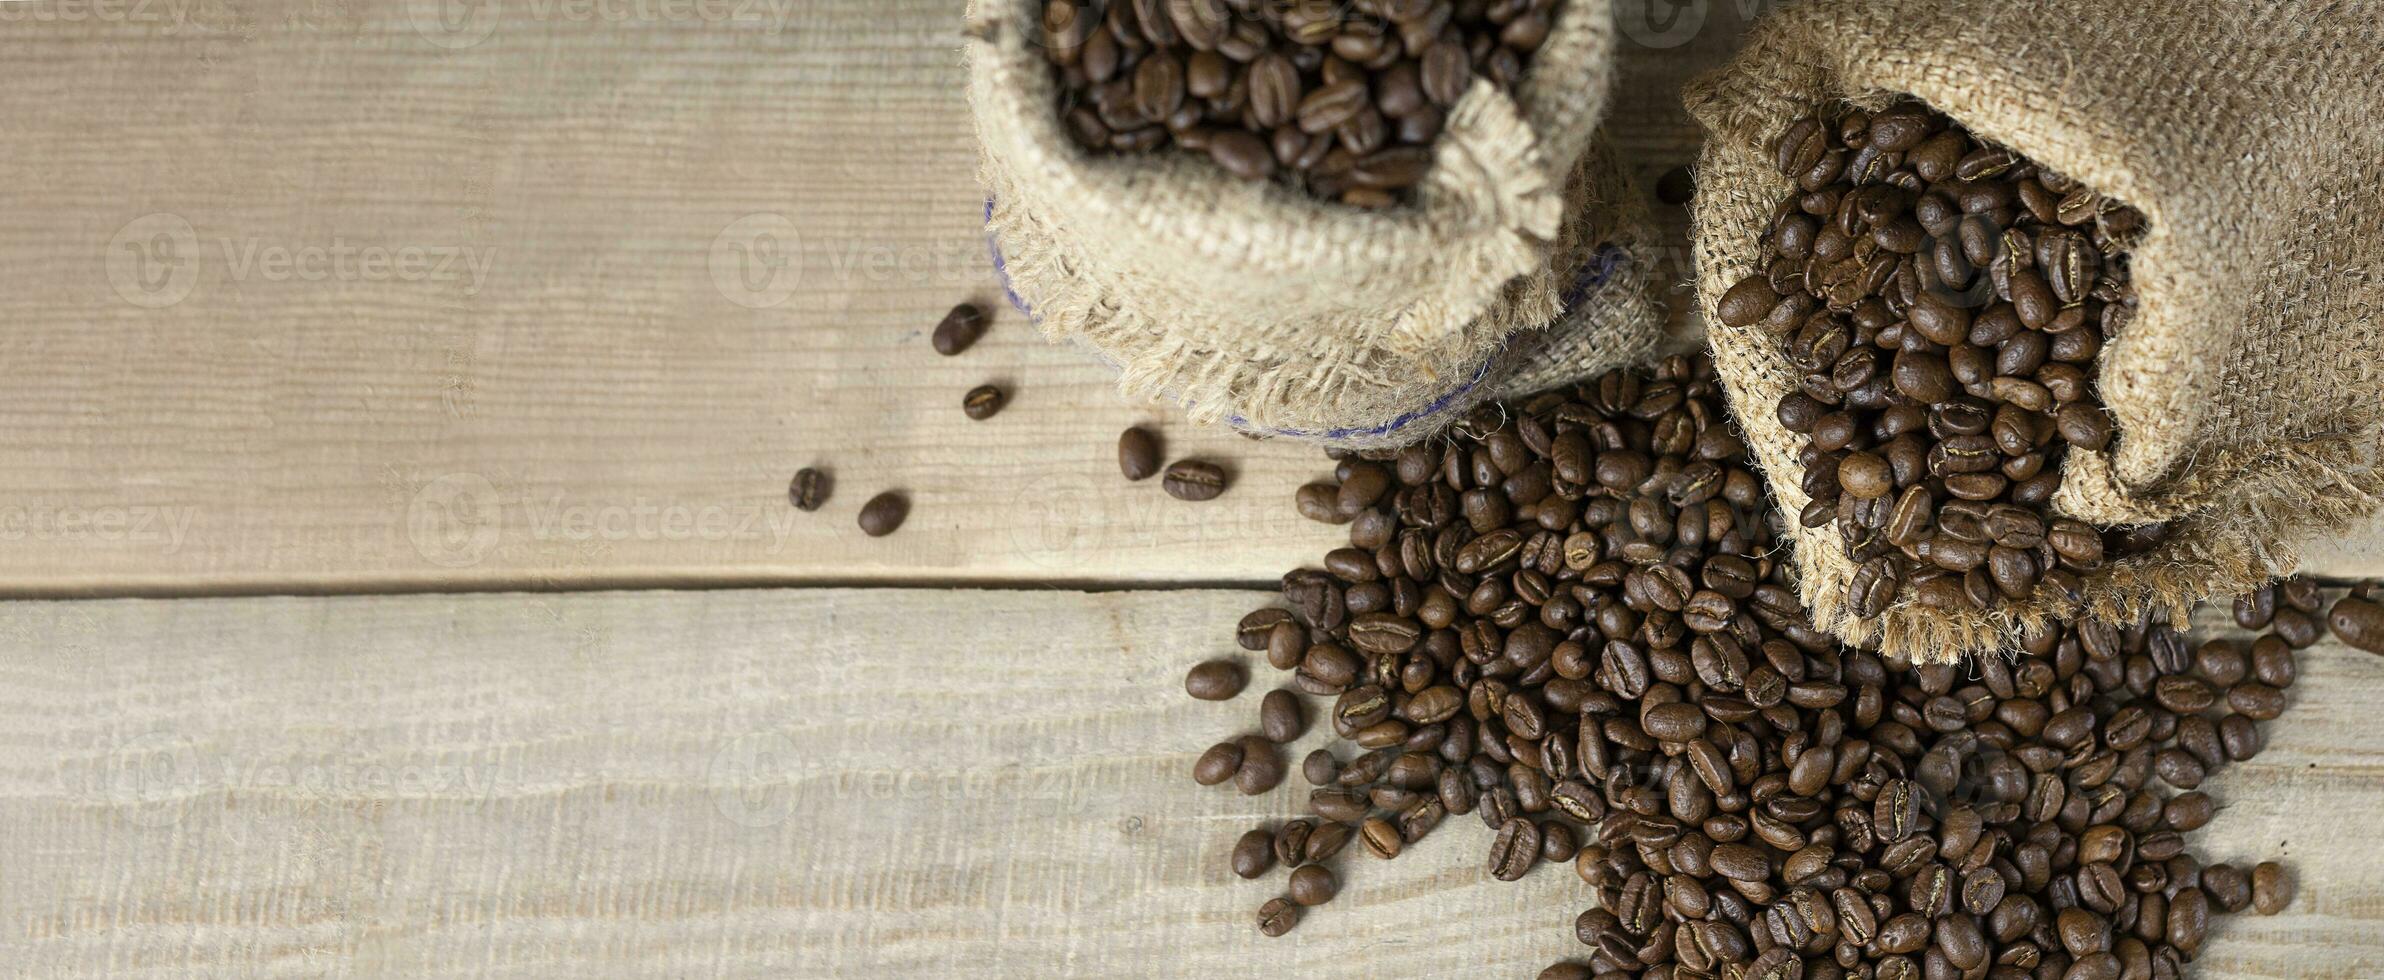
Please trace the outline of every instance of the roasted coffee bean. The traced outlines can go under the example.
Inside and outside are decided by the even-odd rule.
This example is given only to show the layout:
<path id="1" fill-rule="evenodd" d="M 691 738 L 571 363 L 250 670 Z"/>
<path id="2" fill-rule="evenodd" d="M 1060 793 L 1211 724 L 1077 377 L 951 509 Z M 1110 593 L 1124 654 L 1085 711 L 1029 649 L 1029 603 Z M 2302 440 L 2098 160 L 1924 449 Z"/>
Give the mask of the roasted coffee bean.
<path id="1" fill-rule="evenodd" d="M 1296 694 L 1288 689 L 1278 689 L 1268 693 L 1262 700 L 1260 710 L 1261 732 L 1270 742 L 1287 743 L 1296 740 L 1305 732 L 1307 724 L 1305 707 Z"/>
<path id="2" fill-rule="evenodd" d="M 2371 653 L 2384 654 L 2384 605 L 2357 597 L 2347 597 L 2336 602 L 2326 621 L 2334 635 L 2350 646 Z"/>
<path id="3" fill-rule="evenodd" d="M 2252 906 L 2260 915 L 2275 915 L 2291 903 L 2292 892 L 2292 882 L 2276 862 L 2263 862 L 2255 866 L 2251 874 Z"/>
<path id="4" fill-rule="evenodd" d="M 1488 868 L 1492 875 L 1502 881 L 1516 881 L 1521 879 L 1540 858 L 1542 846 L 1541 832 L 1537 824 L 1527 819 L 1517 817 L 1507 820 L 1500 829 L 1491 847 Z"/>
<path id="5" fill-rule="evenodd" d="M 1199 757 L 1193 768 L 1193 777 L 1196 783 L 1205 786 L 1214 786 L 1232 779 L 1241 767 L 1244 755 L 1242 746 L 1237 742 L 1228 741 L 1212 746 Z"/>
<path id="6" fill-rule="evenodd" d="M 1140 481 L 1158 473 L 1161 456 L 1156 436 L 1145 428 L 1133 427 L 1122 431 L 1118 443 L 1118 462 L 1123 476 L 1130 481 Z"/>
<path id="7" fill-rule="evenodd" d="M 1376 817 L 1365 820 L 1359 831 L 1359 838 L 1369 852 L 1379 859 L 1396 858 L 1402 850 L 1405 842 L 1398 828 L 1387 819 Z"/>
<path id="8" fill-rule="evenodd" d="M 932 345 L 940 355 L 955 356 L 965 351 L 981 337 L 986 327 L 987 317 L 981 309 L 972 304 L 963 303 L 955 306 L 941 320 L 932 335 Z"/>
<path id="9" fill-rule="evenodd" d="M 1244 795 L 1255 796 L 1271 790 L 1282 782 L 1286 769 L 1280 750 L 1275 744 L 1260 737 L 1250 736 L 1239 740 L 1244 752 L 1243 764 L 1234 776 L 1235 787 Z"/>
<path id="10" fill-rule="evenodd" d="M 1186 692 L 1196 699 L 1210 701 L 1229 700 L 1240 693 L 1247 679 L 1246 673 L 1240 664 L 1230 661 L 1217 660 L 1204 662 L 1195 666 L 1187 673 L 1184 684 Z"/>
<path id="11" fill-rule="evenodd" d="M 1276 834 L 1264 828 L 1258 828 L 1246 832 L 1240 837 L 1232 851 L 1231 865 L 1234 873 L 1243 879 L 1254 879 L 1261 876 L 1274 867 L 1276 860 L 1273 844 Z"/>
<path id="12" fill-rule="evenodd" d="M 1333 783 L 1340 774 L 1341 766 L 1339 760 L 1329 749 L 1316 749 L 1303 759 L 1302 774 L 1311 785 L 1324 786 Z"/>
<path id="13" fill-rule="evenodd" d="M 1287 896 L 1298 905 L 1312 907 L 1327 903 L 1337 894 L 1339 886 L 1337 878 L 1327 869 L 1319 865 L 1310 864 L 1292 871 L 1287 888 Z"/>
<path id="14" fill-rule="evenodd" d="M 909 499 L 899 491 L 888 491 L 879 494 L 868 501 L 862 508 L 858 516 L 859 526 L 868 537 L 885 537 L 899 529 L 908 515 Z"/>
<path id="15" fill-rule="evenodd" d="M 1224 471 L 1213 463 L 1185 460 L 1169 465 L 1163 477 L 1163 487 L 1168 494 L 1180 500 L 1195 502 L 1212 500 L 1224 493 L 1227 483 Z"/>
<path id="16" fill-rule="evenodd" d="M 1284 936 L 1300 922 L 1302 906 L 1287 898 L 1280 897 L 1266 901 L 1258 911 L 1257 920 L 1259 931 L 1270 938 Z"/>
<path id="17" fill-rule="evenodd" d="M 832 482 L 827 474 L 820 469 L 807 467 L 799 470 L 790 483 L 789 492 L 790 500 L 798 509 L 808 512 L 817 510 L 828 500 L 832 487 Z"/>
<path id="18" fill-rule="evenodd" d="M 1000 411 L 1006 402 L 1006 393 L 1000 388 L 993 385 L 983 385 L 969 391 L 964 397 L 963 404 L 964 413 L 969 419 L 981 421 L 990 418 Z"/>

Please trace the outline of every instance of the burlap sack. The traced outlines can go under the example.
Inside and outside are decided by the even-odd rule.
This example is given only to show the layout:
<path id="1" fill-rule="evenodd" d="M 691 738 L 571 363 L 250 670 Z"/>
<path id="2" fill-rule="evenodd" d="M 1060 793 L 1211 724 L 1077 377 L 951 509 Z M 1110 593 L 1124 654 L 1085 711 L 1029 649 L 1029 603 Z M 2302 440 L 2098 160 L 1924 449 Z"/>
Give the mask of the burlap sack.
<path id="1" fill-rule="evenodd" d="M 2175 532 L 2165 546 L 2086 577 L 2083 611 L 2114 617 L 2247 589 L 2296 563 L 2295 542 L 2376 510 L 2384 483 L 2376 468 L 2384 256 L 2384 12 L 2375 3 L 2334 0 L 1820 0 L 1782 10 L 1758 27 L 1733 65 L 1691 86 L 1687 104 L 1710 134 L 1699 172 L 1695 243 L 1703 310 L 1756 267 L 1759 231 L 1791 184 L 1770 165 L 1772 140 L 1794 119 L 1836 99 L 1874 107 L 1901 93 L 1916 96 L 1973 130 L 2141 210 L 2151 228 L 2133 256 L 2139 315 L 2101 357 L 2101 393 L 2119 426 L 2111 451 L 2069 453 L 2055 510 L 2104 527 L 2170 521 Z M 1917 607 L 1908 595 L 1877 622 L 1850 619 L 1845 598 L 1853 571 L 1832 526 L 1794 534 L 1803 595 L 1823 628 L 1928 661 L 2007 645 L 2018 630 L 2080 606 L 2048 594 L 1995 614 L 1954 614 Z M 1709 335 L 1733 402 L 1790 524 L 1803 504 L 1797 437 L 1778 424 L 1773 409 L 1797 378 L 1773 337 L 1714 324 Z"/>
<path id="2" fill-rule="evenodd" d="M 1663 319 L 1650 287 L 1652 243 L 1626 177 L 1595 144 L 1611 81 L 1615 35 L 1607 0 L 1568 0 L 1513 99 L 1481 80 L 1449 113 L 1432 172 L 1411 206 L 1374 213 L 1323 202 L 1284 188 L 1235 180 L 1206 159 L 1176 152 L 1130 157 L 1086 154 L 1063 133 L 1041 43 L 1038 0 L 972 0 L 968 48 L 971 99 L 989 195 L 989 232 L 1013 297 L 1051 339 L 1077 341 L 1116 364 L 1126 394 L 1175 400 L 1197 421 L 1357 448 L 1416 441 L 1485 398 L 1544 387 L 1645 358 L 1663 337 Z"/>

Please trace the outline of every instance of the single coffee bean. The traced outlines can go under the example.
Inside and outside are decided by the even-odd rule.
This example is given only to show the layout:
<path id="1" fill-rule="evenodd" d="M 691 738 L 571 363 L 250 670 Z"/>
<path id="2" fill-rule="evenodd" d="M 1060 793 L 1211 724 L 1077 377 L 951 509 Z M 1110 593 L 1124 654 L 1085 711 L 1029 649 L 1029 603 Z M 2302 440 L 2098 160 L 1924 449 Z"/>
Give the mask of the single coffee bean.
<path id="1" fill-rule="evenodd" d="M 2255 866 L 2251 874 L 2252 906 L 2260 915 L 2275 915 L 2289 905 L 2292 895 L 2292 883 L 2277 862 L 2263 862 Z"/>
<path id="2" fill-rule="evenodd" d="M 1193 770 L 1193 778 L 1199 785 L 1212 786 L 1221 784 L 1233 778 L 1241 767 L 1244 756 L 1243 748 L 1237 741 L 1217 743 L 1204 752 L 1195 763 Z"/>
<path id="3" fill-rule="evenodd" d="M 858 525 L 868 537 L 884 537 L 893 533 L 900 528 L 908 514 L 909 504 L 907 497 L 896 491 L 886 491 L 875 496 L 864 505 L 858 516 Z"/>
<path id="4" fill-rule="evenodd" d="M 1254 879 L 1263 875 L 1274 866 L 1276 860 L 1273 845 L 1275 834 L 1263 827 L 1245 832 L 1238 840 L 1232 851 L 1231 864 L 1234 874 L 1245 879 Z"/>
<path id="5" fill-rule="evenodd" d="M 2327 618 L 2327 624 L 2331 631 L 2346 644 L 2369 653 L 2384 654 L 2384 605 L 2354 597 L 2346 597 L 2336 602 Z"/>
<path id="6" fill-rule="evenodd" d="M 998 413 L 1006 401 L 1006 395 L 1000 388 L 992 385 L 983 385 L 969 391 L 964 398 L 963 403 L 964 412 L 970 419 L 982 421 Z"/>
<path id="7" fill-rule="evenodd" d="M 1404 845 L 1404 840 L 1398 828 L 1385 818 L 1367 818 L 1360 827 L 1359 838 L 1369 852 L 1378 858 L 1387 860 L 1398 856 Z"/>
<path id="8" fill-rule="evenodd" d="M 1301 906 L 1288 898 L 1277 897 L 1263 904 L 1257 913 L 1258 930 L 1264 935 L 1271 938 L 1283 936 L 1296 927 L 1301 917 Z"/>
<path id="9" fill-rule="evenodd" d="M 1262 734 L 1271 741 L 1284 744 L 1296 740 L 1305 732 L 1307 724 L 1305 708 L 1295 693 L 1288 689 L 1278 689 L 1270 692 L 1262 699 L 1260 713 Z"/>
<path id="10" fill-rule="evenodd" d="M 1223 470 L 1214 464 L 1201 461 L 1185 460 L 1174 463 L 1166 469 L 1163 479 L 1163 487 L 1168 494 L 1180 500 L 1195 502 L 1212 500 L 1223 494 L 1228 483 Z"/>
<path id="11" fill-rule="evenodd" d="M 954 356 L 964 352 L 978 340 L 984 332 L 987 321 L 985 313 L 973 304 L 964 303 L 955 306 L 944 316 L 932 334 L 932 346 L 941 355 Z"/>
<path id="12" fill-rule="evenodd" d="M 1247 680 L 1246 673 L 1240 664 L 1230 661 L 1217 660 L 1200 663 L 1187 672 L 1184 686 L 1188 694 L 1196 699 L 1208 701 L 1229 700 L 1240 693 Z"/>
<path id="13" fill-rule="evenodd" d="M 817 511 L 829 498 L 833 486 L 827 474 L 821 470 L 807 467 L 799 470 L 790 483 L 789 496 L 795 507 L 806 512 Z"/>
<path id="14" fill-rule="evenodd" d="M 1118 443 L 1118 459 L 1120 469 L 1125 478 L 1131 481 L 1142 480 L 1157 474 L 1161 457 L 1156 437 L 1149 430 L 1139 427 L 1133 427 L 1122 431 Z"/>
<path id="15" fill-rule="evenodd" d="M 1492 875 L 1502 881 L 1516 881 L 1521 879 L 1539 859 L 1542 846 L 1541 831 L 1536 823 L 1520 817 L 1508 819 L 1501 827 L 1491 847 L 1487 868 Z"/>
<path id="16" fill-rule="evenodd" d="M 1238 740 L 1244 751 L 1243 765 L 1234 775 L 1235 788 L 1246 797 L 1260 795 L 1280 784 L 1286 773 L 1286 767 L 1279 749 L 1275 744 L 1260 737 L 1249 736 Z"/>
<path id="17" fill-rule="evenodd" d="M 1328 903 L 1338 892 L 1338 879 L 1327 869 L 1319 865 L 1310 864 L 1292 871 L 1287 889 L 1288 897 L 1298 905 L 1312 907 Z"/>

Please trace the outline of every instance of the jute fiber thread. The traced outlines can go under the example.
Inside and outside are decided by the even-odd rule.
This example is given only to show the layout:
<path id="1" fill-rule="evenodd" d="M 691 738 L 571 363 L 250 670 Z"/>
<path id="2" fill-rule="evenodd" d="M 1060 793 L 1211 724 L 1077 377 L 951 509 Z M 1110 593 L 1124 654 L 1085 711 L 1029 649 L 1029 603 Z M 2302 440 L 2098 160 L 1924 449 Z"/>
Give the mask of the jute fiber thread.
<path id="1" fill-rule="evenodd" d="M 2081 612 L 2115 619 L 2250 589 L 2298 562 L 2297 541 L 2338 530 L 2378 508 L 2384 485 L 2377 469 L 2384 289 L 2384 117 L 2384 7 L 2363 0 L 1820 0 L 1782 10 L 1759 26 L 1737 60 L 1689 88 L 1687 105 L 1708 132 L 1694 214 L 1700 302 L 1710 312 L 1728 287 L 1757 270 L 1759 234 L 1791 183 L 1772 168 L 1772 142 L 1791 121 L 1840 100 L 1875 108 L 1902 94 L 1916 96 L 1976 132 L 2143 212 L 2150 229 L 2132 253 L 2139 314 L 2101 355 L 2099 389 L 2117 424 L 2118 441 L 2104 453 L 2069 452 L 2054 510 L 2104 526 L 2171 521 L 2165 545 L 2085 577 L 2082 603 L 2047 594 L 1991 613 L 1928 610 L 1906 596 L 1877 621 L 1850 617 L 1847 590 L 1854 571 L 1833 526 L 1794 532 L 1802 595 L 1823 629 L 1930 662 L 2010 646 L 2024 628 Z M 1798 380 L 1776 337 L 1712 323 L 1710 337 L 1725 386 L 1789 524 L 1803 505 L 1798 437 L 1778 425 L 1773 408 Z"/>
<path id="2" fill-rule="evenodd" d="M 1321 201 L 1273 184 L 1241 181 L 1206 160 L 1176 151 L 1123 158 L 1084 152 L 1062 131 L 1035 0 L 972 0 L 967 48 L 972 106 L 991 203 L 989 226 L 1012 289 L 1051 339 L 1079 342 L 1117 364 L 1126 394 L 1174 399 L 1194 418 L 1351 447 L 1412 442 L 1482 399 L 1577 378 L 1647 357 L 1663 339 L 1663 315 L 1650 290 L 1645 218 L 1618 166 L 1594 146 L 1611 84 L 1615 33 L 1607 0 L 1568 0 L 1512 99 L 1481 79 L 1448 114 L 1431 172 L 1410 206 L 1375 213 Z"/>

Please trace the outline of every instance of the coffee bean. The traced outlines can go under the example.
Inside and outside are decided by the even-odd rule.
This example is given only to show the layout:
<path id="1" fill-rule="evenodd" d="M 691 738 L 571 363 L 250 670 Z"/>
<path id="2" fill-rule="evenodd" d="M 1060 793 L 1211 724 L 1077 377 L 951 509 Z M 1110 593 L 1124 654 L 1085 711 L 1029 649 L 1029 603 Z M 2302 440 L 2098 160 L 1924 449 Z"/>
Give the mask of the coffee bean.
<path id="1" fill-rule="evenodd" d="M 1218 785 L 1234 777 L 1241 767 L 1244 756 L 1242 746 L 1237 742 L 1223 742 L 1213 746 L 1204 752 L 1195 763 L 1193 777 L 1196 783 L 1205 786 Z"/>
<path id="2" fill-rule="evenodd" d="M 1214 464 L 1202 461 L 1184 460 L 1170 465 L 1163 476 L 1163 487 L 1168 494 L 1180 500 L 1195 502 L 1214 500 L 1226 490 L 1227 481 L 1223 470 Z"/>
<path id="3" fill-rule="evenodd" d="M 1125 478 L 1131 481 L 1138 481 L 1156 474 L 1159 468 L 1160 454 L 1157 438 L 1148 430 L 1140 427 L 1133 427 L 1122 431 L 1118 443 L 1118 458 L 1120 470 Z"/>
<path id="4" fill-rule="evenodd" d="M 969 391 L 963 399 L 964 414 L 971 419 L 981 421 L 989 418 L 998 413 L 1006 401 L 1006 396 L 1002 389 L 992 385 L 983 385 Z"/>
<path id="5" fill-rule="evenodd" d="M 1517 817 L 1507 820 L 1501 827 L 1491 847 L 1487 870 L 1501 881 L 1516 881 L 1521 879 L 1539 859 L 1542 843 L 1538 825 L 1527 819 Z"/>
<path id="6" fill-rule="evenodd" d="M 2251 876 L 2252 906 L 2260 915 L 2274 915 L 2281 911 L 2290 903 L 2293 892 L 2292 882 L 2285 874 L 2281 866 L 2274 862 L 2262 862 L 2254 867 Z"/>
<path id="7" fill-rule="evenodd" d="M 1280 897 L 1266 901 L 1259 910 L 1257 918 L 1259 931 L 1270 938 L 1281 937 L 1296 927 L 1301 917 L 1301 906 L 1289 899 Z"/>
<path id="8" fill-rule="evenodd" d="M 1387 820 L 1377 817 L 1366 819 L 1360 827 L 1359 838 L 1369 852 L 1378 858 L 1386 860 L 1398 856 L 1404 845 L 1404 841 L 1397 827 Z"/>
<path id="9" fill-rule="evenodd" d="M 1333 782 L 1340 775 L 1340 761 L 1328 749 L 1315 749 L 1302 762 L 1302 774 L 1311 785 L 1324 786 Z"/>
<path id="10" fill-rule="evenodd" d="M 2336 602 L 2327 618 L 2327 625 L 2337 637 L 2350 646 L 2371 653 L 2384 654 L 2384 605 L 2354 597 L 2347 597 Z"/>
<path id="11" fill-rule="evenodd" d="M 1208 701 L 1228 700 L 1238 695 L 1246 682 L 1246 673 L 1239 663 L 1218 660 L 1204 662 L 1195 666 L 1187 673 L 1184 685 L 1188 694 L 1196 699 Z"/>
<path id="12" fill-rule="evenodd" d="M 1292 872 L 1287 889 L 1288 897 L 1298 905 L 1311 907 L 1321 905 L 1331 901 L 1338 891 L 1338 882 L 1332 872 L 1318 865 L 1310 864 L 1299 868 Z"/>
<path id="13" fill-rule="evenodd" d="M 1274 866 L 1276 860 L 1273 845 L 1275 834 L 1263 827 L 1245 832 L 1238 840 L 1232 851 L 1231 865 L 1234 873 L 1243 879 L 1254 879 L 1263 875 Z"/>
<path id="14" fill-rule="evenodd" d="M 945 356 L 955 356 L 965 351 L 979 339 L 985 330 L 987 318 L 984 312 L 973 304 L 964 303 L 955 306 L 944 316 L 932 334 L 932 345 L 937 352 Z"/>
<path id="15" fill-rule="evenodd" d="M 1286 770 L 1280 751 L 1275 744 L 1259 737 L 1251 736 L 1238 740 L 1244 752 L 1243 764 L 1233 777 L 1236 789 L 1245 796 L 1254 796 L 1267 792 L 1281 783 Z"/>
<path id="16" fill-rule="evenodd" d="M 1260 709 L 1261 731 L 1266 738 L 1277 743 L 1287 743 L 1298 739 L 1305 731 L 1307 724 L 1305 709 L 1298 696 L 1288 689 L 1278 689 L 1268 693 L 1262 700 Z"/>
<path id="17" fill-rule="evenodd" d="M 858 517 L 858 525 L 868 537 L 883 537 L 891 534 L 900 528 L 908 514 L 909 502 L 906 496 L 896 491 L 888 491 L 879 494 L 868 501 L 861 510 Z"/>
<path id="18" fill-rule="evenodd" d="M 799 470 L 791 482 L 789 490 L 790 499 L 797 508 L 806 512 L 817 511 L 829 498 L 832 488 L 831 480 L 826 473 L 816 468 L 806 468 Z"/>

